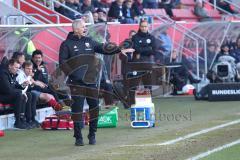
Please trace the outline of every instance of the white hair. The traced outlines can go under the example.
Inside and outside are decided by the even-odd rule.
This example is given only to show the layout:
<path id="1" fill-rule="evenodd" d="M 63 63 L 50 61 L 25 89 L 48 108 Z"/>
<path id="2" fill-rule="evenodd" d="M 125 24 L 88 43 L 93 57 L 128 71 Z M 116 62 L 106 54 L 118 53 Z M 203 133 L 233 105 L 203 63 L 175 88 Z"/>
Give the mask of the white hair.
<path id="1" fill-rule="evenodd" d="M 72 27 L 74 31 L 77 27 L 78 28 L 84 24 L 86 22 L 82 19 L 77 19 L 73 21 L 72 26 Z"/>

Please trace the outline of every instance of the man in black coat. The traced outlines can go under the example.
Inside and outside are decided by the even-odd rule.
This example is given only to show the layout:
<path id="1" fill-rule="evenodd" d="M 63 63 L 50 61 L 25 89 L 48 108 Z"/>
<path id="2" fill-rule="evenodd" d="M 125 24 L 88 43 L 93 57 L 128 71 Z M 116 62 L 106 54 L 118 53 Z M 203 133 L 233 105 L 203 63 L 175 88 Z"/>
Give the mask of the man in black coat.
<path id="1" fill-rule="evenodd" d="M 123 22 L 129 24 L 136 23 L 138 19 L 137 20 L 136 14 L 133 8 L 132 7 L 132 2 L 133 4 L 132 0 L 126 0 L 124 5 L 123 12 L 124 19 L 125 21 Z"/>
<path id="2" fill-rule="evenodd" d="M 85 98 L 89 106 L 90 119 L 89 126 L 89 135 L 88 133 L 89 144 L 92 145 L 96 144 L 95 133 L 97 131 L 97 127 L 99 111 L 98 92 L 99 78 L 99 74 L 101 70 L 100 61 L 97 57 L 96 53 L 107 54 L 109 55 L 114 54 L 121 52 L 125 53 L 134 51 L 133 49 L 129 49 L 121 50 L 116 46 L 112 44 L 100 44 L 89 37 L 86 37 L 86 28 L 84 20 L 80 19 L 74 21 L 72 25 L 73 31 L 69 33 L 67 39 L 62 43 L 60 47 L 59 62 L 61 70 L 65 73 L 66 76 L 69 76 L 68 81 L 68 85 L 71 91 L 71 96 L 74 102 L 71 107 L 72 109 L 72 118 L 74 122 L 74 128 L 75 146 L 83 146 L 84 144 L 82 135 L 81 130 L 84 126 L 83 125 L 83 120 L 82 116 L 83 110 L 84 102 Z"/>
<path id="3" fill-rule="evenodd" d="M 143 16 L 145 13 L 143 5 L 143 0 L 137 0 L 133 3 L 132 7 L 134 11 L 136 14 L 136 16 Z"/>
<path id="4" fill-rule="evenodd" d="M 124 8 L 125 6 L 123 4 L 123 0 L 117 0 L 113 2 L 112 1 L 110 8 L 108 12 L 108 21 L 117 20 L 118 20 L 121 24 L 123 20 L 124 22 Z"/>
<path id="5" fill-rule="evenodd" d="M 32 77 L 36 80 L 38 80 L 46 84 L 48 84 L 48 72 L 46 67 L 43 61 L 43 54 L 41 50 L 35 50 L 32 55 L 32 59 L 33 67 L 34 77 Z"/>
<path id="6" fill-rule="evenodd" d="M 48 83 L 49 76 L 48 75 L 48 71 L 46 66 L 43 60 L 43 55 L 42 51 L 37 49 L 33 52 L 31 62 L 32 60 L 33 66 L 33 70 L 34 76 L 33 74 L 33 79 L 41 82 L 45 84 L 47 86 L 43 88 L 42 88 L 39 86 L 34 86 L 32 89 L 40 92 L 53 94 L 55 98 L 58 98 L 56 94 L 49 88 Z"/>
<path id="7" fill-rule="evenodd" d="M 24 114 L 26 107 L 31 107 L 29 106 L 30 98 L 32 97 L 27 96 L 26 92 L 23 92 L 23 87 L 19 85 L 16 81 L 16 77 L 18 69 L 20 68 L 20 64 L 15 59 L 11 59 L 8 63 L 8 67 L 1 67 L 0 70 L 0 82 L 1 80 L 0 87 L 0 102 L 4 103 L 8 103 L 13 104 L 15 118 L 15 122 L 14 126 L 17 128 L 22 129 L 27 129 L 28 127 L 24 120 L 25 117 Z M 26 106 L 26 103 L 28 103 L 28 106 Z"/>
<path id="8" fill-rule="evenodd" d="M 49 100 L 48 104 L 54 108 L 56 110 L 61 110 L 61 105 L 59 102 L 59 95 L 53 91 L 51 87 L 49 85 L 49 76 L 47 68 L 44 61 L 43 60 L 43 55 L 42 51 L 37 49 L 33 52 L 31 62 L 32 60 L 33 66 L 33 74 L 34 72 L 33 78 L 35 81 L 39 81 L 45 85 L 45 87 L 42 87 L 35 85 L 31 89 L 40 92 L 38 93 L 40 96 L 40 93 L 47 93 L 53 95 L 55 99 L 52 99 L 51 102 Z M 56 102 L 55 100 L 56 98 Z"/>
<path id="9" fill-rule="evenodd" d="M 63 14 L 67 17 L 73 20 L 78 18 L 79 17 L 81 12 L 82 12 L 81 10 L 81 6 L 79 2 L 75 2 L 75 0 L 66 0 L 65 5 L 73 10 L 77 11 L 75 12 L 74 12 L 70 10 L 65 8 L 64 10 L 63 8 Z"/>

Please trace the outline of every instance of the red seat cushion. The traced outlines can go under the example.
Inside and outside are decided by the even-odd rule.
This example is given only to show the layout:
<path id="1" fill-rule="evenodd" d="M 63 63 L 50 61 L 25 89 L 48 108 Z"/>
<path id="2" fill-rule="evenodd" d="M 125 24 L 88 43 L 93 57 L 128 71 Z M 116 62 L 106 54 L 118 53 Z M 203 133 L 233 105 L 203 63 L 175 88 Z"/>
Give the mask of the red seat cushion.
<path id="1" fill-rule="evenodd" d="M 213 10 L 213 6 L 212 6 L 208 3 L 204 3 L 204 8 L 207 10 Z"/>
<path id="2" fill-rule="evenodd" d="M 186 6 L 194 6 L 195 4 L 194 0 L 181 0 L 181 4 L 182 4 Z"/>
<path id="3" fill-rule="evenodd" d="M 220 11 L 214 10 L 207 10 L 207 14 L 211 17 L 215 19 L 221 19 L 222 18 L 219 12 Z"/>
<path id="4" fill-rule="evenodd" d="M 148 15 L 163 15 L 167 16 L 165 9 L 144 9 L 144 10 L 147 16 Z"/>
<path id="5" fill-rule="evenodd" d="M 194 20 L 198 20 L 199 18 L 195 15 L 193 14 L 192 10 L 186 9 L 174 9 L 172 10 L 173 12 L 173 19 L 178 20 L 192 20 L 190 19 Z"/>

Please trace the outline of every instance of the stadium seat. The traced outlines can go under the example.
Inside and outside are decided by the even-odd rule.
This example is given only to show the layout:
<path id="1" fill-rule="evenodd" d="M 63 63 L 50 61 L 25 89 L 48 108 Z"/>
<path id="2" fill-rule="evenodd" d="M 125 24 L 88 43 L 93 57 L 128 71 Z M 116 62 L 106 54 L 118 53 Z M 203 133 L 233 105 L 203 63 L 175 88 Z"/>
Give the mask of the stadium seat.
<path id="1" fill-rule="evenodd" d="M 147 16 L 148 15 L 157 15 L 155 16 L 161 15 L 168 16 L 166 13 L 165 9 L 144 9 L 144 10 Z"/>
<path id="2" fill-rule="evenodd" d="M 213 10 L 213 7 L 208 3 L 204 3 L 204 8 L 207 10 Z"/>
<path id="3" fill-rule="evenodd" d="M 195 4 L 194 0 L 181 0 L 181 4 L 185 6 L 194 6 Z"/>
<path id="4" fill-rule="evenodd" d="M 207 10 L 208 15 L 214 19 L 215 20 L 221 20 L 222 18 L 222 17 L 219 12 L 220 11 L 214 10 Z"/>
<path id="5" fill-rule="evenodd" d="M 157 16 L 164 16 L 160 18 L 166 19 L 163 17 L 169 17 L 166 12 L 165 9 L 144 9 L 145 12 L 147 16 L 150 15 L 148 16 L 153 16 L 154 14 L 154 20 L 153 18 L 154 23 L 162 23 L 162 22 L 159 17 L 158 19 Z"/>
<path id="6" fill-rule="evenodd" d="M 193 14 L 192 10 L 186 9 L 175 9 L 171 10 L 173 11 L 173 19 L 177 21 L 182 20 L 193 21 L 197 21 L 200 19 L 195 15 Z"/>

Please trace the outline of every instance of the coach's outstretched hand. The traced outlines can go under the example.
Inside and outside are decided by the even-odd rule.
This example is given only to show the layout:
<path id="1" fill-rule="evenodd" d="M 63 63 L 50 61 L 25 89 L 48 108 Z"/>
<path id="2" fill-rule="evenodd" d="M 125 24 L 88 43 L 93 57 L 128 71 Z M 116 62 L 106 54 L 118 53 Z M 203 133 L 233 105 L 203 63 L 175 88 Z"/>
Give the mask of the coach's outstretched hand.
<path id="1" fill-rule="evenodd" d="M 131 53 L 135 51 L 136 50 L 132 48 L 128 48 L 126 49 L 122 49 L 121 52 L 123 55 L 128 56 L 125 54 L 130 52 Z"/>

